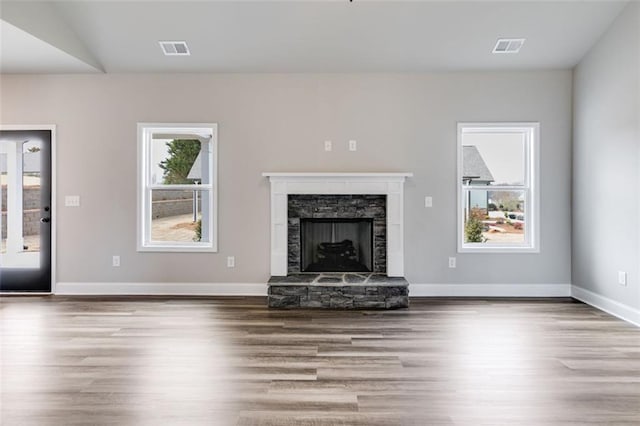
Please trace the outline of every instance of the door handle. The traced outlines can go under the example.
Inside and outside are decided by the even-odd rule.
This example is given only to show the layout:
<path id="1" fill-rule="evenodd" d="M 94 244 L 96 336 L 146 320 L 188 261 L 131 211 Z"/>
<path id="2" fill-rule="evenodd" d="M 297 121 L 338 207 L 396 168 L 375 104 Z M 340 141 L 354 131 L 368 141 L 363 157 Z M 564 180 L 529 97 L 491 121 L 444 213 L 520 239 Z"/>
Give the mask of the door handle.
<path id="1" fill-rule="evenodd" d="M 41 218 L 40 221 L 42 223 L 48 223 L 50 222 L 50 218 Z"/>

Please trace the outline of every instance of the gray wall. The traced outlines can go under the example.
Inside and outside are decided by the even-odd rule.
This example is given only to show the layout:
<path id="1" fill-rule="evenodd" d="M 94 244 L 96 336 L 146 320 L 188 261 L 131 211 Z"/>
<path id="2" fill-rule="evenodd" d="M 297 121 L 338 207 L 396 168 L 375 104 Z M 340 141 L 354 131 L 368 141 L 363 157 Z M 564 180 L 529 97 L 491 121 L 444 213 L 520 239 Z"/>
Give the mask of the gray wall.
<path id="1" fill-rule="evenodd" d="M 634 308 L 640 308 L 640 204 L 640 4 L 634 2 L 626 7 L 608 31 L 575 69 L 574 86 L 573 208 L 573 284 Z M 627 271 L 629 284 L 625 287 L 618 284 L 618 271 Z"/>
<path id="2" fill-rule="evenodd" d="M 412 283 L 570 283 L 570 176 L 572 74 L 567 71 L 407 74 L 309 74 L 215 75 L 193 74 L 171 75 L 2 75 L 1 118 L 4 124 L 51 123 L 58 125 L 58 282 L 266 282 L 269 275 L 269 186 L 261 171 L 409 171 L 416 175 L 406 183 L 405 214 L 405 272 Z M 447 257 L 456 255 L 456 121 L 539 121 L 541 125 L 541 254 L 458 254 L 458 269 L 447 268 Z M 136 253 L 136 122 L 217 122 L 219 126 L 219 254 Z M 81 194 L 81 208 L 63 208 L 64 195 Z M 225 268 L 227 255 L 236 255 L 236 269 Z M 120 254 L 122 267 L 111 268 L 111 255 Z M 424 209 L 424 195 L 434 196 L 434 208 Z M 324 153 L 323 140 L 333 140 L 335 150 Z M 358 152 L 347 150 L 348 139 L 358 140 Z"/>

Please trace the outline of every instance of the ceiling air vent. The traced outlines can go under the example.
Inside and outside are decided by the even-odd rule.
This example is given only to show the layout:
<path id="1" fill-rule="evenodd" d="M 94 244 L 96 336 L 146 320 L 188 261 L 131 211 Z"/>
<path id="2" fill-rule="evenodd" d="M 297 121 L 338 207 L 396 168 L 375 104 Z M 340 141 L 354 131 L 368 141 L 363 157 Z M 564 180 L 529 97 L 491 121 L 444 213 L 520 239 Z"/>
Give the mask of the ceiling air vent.
<path id="1" fill-rule="evenodd" d="M 191 54 L 185 41 L 158 41 L 163 51 L 166 56 L 187 56 Z"/>
<path id="2" fill-rule="evenodd" d="M 518 39 L 498 39 L 494 48 L 493 51 L 494 54 L 509 53 L 519 53 L 519 52 L 525 41 L 525 39 L 522 38 Z"/>

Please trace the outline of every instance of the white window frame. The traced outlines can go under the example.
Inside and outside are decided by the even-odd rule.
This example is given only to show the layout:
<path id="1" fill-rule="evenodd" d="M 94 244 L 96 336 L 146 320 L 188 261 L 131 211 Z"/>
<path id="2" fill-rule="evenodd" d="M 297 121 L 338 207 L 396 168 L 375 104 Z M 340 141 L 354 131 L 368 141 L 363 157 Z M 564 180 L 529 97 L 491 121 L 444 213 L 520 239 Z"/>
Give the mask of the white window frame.
<path id="1" fill-rule="evenodd" d="M 536 122 L 494 123 L 470 122 L 459 122 L 457 128 L 457 245 L 458 253 L 540 253 L 540 222 L 539 163 L 539 146 L 540 124 Z M 463 184 L 463 135 L 471 133 L 503 133 L 522 132 L 525 137 L 525 180 L 524 185 L 509 186 L 503 185 L 490 186 L 484 185 Z M 525 191 L 525 243 L 468 243 L 464 241 L 464 212 L 465 204 L 463 200 L 465 189 L 520 191 Z"/>
<path id="2" fill-rule="evenodd" d="M 137 196 L 138 200 L 137 223 L 137 250 L 141 252 L 217 252 L 218 223 L 217 218 L 217 160 L 217 124 L 213 123 L 181 124 L 169 123 L 138 123 L 138 187 Z M 151 240 L 151 216 L 152 200 L 151 191 L 164 189 L 179 190 L 191 190 L 210 191 L 208 210 L 210 212 L 208 237 L 206 242 L 160 242 Z M 202 139 L 210 139 L 211 158 L 209 163 L 211 180 L 211 184 L 186 184 L 176 185 L 154 184 L 151 179 L 151 135 L 158 133 Z"/>

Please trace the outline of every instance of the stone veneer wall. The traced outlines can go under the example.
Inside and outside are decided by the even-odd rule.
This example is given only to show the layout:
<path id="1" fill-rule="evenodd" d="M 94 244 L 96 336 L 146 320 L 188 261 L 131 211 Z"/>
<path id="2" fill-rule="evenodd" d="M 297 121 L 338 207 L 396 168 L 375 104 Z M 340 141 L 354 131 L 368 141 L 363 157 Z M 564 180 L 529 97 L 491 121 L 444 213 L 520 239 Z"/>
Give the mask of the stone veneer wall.
<path id="1" fill-rule="evenodd" d="M 288 273 L 301 273 L 300 258 L 301 245 L 300 224 L 300 219 L 307 218 L 318 218 L 323 219 L 334 218 L 339 219 L 362 218 L 373 218 L 373 272 L 380 273 L 386 273 L 386 195 L 320 195 L 313 194 L 309 195 L 288 195 Z"/>
<path id="2" fill-rule="evenodd" d="M 186 191 L 156 190 L 153 191 L 152 208 L 152 218 L 155 219 L 188 214 L 193 214 L 193 191 Z"/>

